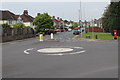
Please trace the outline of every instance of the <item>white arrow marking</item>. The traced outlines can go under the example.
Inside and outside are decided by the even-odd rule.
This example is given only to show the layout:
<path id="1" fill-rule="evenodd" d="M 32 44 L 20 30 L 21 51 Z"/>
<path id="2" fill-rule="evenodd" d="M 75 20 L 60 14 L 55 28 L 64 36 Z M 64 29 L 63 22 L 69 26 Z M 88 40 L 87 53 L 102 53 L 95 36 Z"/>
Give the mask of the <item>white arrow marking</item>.
<path id="1" fill-rule="evenodd" d="M 29 48 L 31 49 L 24 50 L 25 55 L 26 54 L 31 54 L 27 51 L 33 50 L 35 48 Z"/>

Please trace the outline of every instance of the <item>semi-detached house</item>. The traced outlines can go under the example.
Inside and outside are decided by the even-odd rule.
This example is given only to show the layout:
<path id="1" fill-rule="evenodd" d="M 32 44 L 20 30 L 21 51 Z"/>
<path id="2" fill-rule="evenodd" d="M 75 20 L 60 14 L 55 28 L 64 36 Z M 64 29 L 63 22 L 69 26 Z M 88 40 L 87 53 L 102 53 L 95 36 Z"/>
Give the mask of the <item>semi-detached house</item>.
<path id="1" fill-rule="evenodd" d="M 9 23 L 7 24 L 11 25 L 22 22 L 25 26 L 31 26 L 33 29 L 35 27 L 32 22 L 33 22 L 34 18 L 33 17 L 29 15 L 27 10 L 24 10 L 23 14 L 21 15 L 16 15 L 13 13 L 7 10 L 2 10 L 4 11 L 0 11 L 0 14 L 2 14 L 0 17 L 0 24 L 2 24 Z"/>
<path id="2" fill-rule="evenodd" d="M 16 24 L 18 21 L 15 14 L 7 10 L 3 11 L 0 11 L 1 16 L 0 17 L 0 24 L 3 24 L 8 23 L 10 25 Z"/>

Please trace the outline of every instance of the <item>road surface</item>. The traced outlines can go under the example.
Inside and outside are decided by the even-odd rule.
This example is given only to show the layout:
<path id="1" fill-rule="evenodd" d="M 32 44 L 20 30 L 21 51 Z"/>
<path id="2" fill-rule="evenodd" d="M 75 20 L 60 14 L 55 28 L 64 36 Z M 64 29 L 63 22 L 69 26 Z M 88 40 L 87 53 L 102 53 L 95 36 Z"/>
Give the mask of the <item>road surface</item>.
<path id="1" fill-rule="evenodd" d="M 63 33 L 58 33 L 54 35 L 55 40 L 50 40 L 49 38 L 51 37 L 47 36 L 44 38 L 46 38 L 45 41 L 41 42 L 36 38 L 32 38 L 24 40 L 14 41 L 6 43 L 3 43 L 2 47 L 3 53 L 2 51 L 3 65 L 2 63 L 3 69 L 3 78 L 117 78 L 118 76 L 118 42 L 116 41 L 109 41 L 97 40 L 81 39 L 79 38 L 80 36 L 73 35 L 72 32 L 61 32 Z M 62 53 L 64 55 L 48 55 L 44 53 L 38 52 L 36 50 L 43 49 L 45 48 L 70 48 L 74 49 L 72 52 Z M 77 51 L 86 51 L 79 54 L 75 53 L 75 52 L 79 52 Z M 25 53 L 25 50 L 27 50 L 28 54 Z M 74 53 L 76 54 L 68 54 L 70 53 Z"/>

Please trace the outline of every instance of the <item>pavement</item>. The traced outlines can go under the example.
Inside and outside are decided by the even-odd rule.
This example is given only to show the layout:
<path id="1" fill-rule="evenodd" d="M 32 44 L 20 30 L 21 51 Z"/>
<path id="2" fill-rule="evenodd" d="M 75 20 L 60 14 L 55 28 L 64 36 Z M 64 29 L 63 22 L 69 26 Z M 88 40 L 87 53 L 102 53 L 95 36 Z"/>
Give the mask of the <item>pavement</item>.
<path id="1" fill-rule="evenodd" d="M 24 40 L 18 41 L 14 41 L 7 43 L 2 44 L 2 71 L 3 69 L 2 76 L 4 78 L 117 78 L 118 76 L 118 42 L 113 40 L 114 41 L 97 40 L 81 39 L 79 35 L 73 35 L 72 32 L 61 32 L 63 33 L 58 33 L 54 35 L 54 39 L 56 40 L 50 41 L 50 37 L 49 35 L 44 37 L 44 41 L 42 42 L 39 41 L 38 38 L 32 38 Z M 54 53 L 57 54 L 65 54 L 63 55 L 47 55 L 41 52 L 36 51 L 40 49 L 44 49 L 46 48 L 70 48 L 74 49 L 74 50 L 70 52 Z M 78 54 L 76 53 L 80 51 L 86 51 Z M 26 49 L 29 54 L 24 53 Z"/>

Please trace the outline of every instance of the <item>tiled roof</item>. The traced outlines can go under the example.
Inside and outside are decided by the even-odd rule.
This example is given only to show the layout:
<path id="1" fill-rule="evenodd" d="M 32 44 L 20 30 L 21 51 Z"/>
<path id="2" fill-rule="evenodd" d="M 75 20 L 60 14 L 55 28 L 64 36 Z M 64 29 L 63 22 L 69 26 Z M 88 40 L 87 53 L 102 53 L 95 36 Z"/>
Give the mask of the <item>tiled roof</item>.
<path id="1" fill-rule="evenodd" d="M 0 19 L 1 20 L 17 20 L 17 19 L 14 13 L 11 12 L 7 10 L 4 11 L 0 10 L 0 16 L 1 14 Z"/>
<path id="2" fill-rule="evenodd" d="M 24 14 L 20 16 L 22 18 L 23 22 L 33 22 L 34 18 L 33 17 L 29 15 L 24 15 Z"/>
<path id="3" fill-rule="evenodd" d="M 33 18 L 34 19 L 32 16 L 23 14 L 21 15 L 16 15 L 13 13 L 7 10 L 4 11 L 0 10 L 0 16 L 1 14 L 0 19 L 1 20 L 16 20 L 20 17 L 19 16 L 22 18 L 23 22 L 33 22 Z"/>

